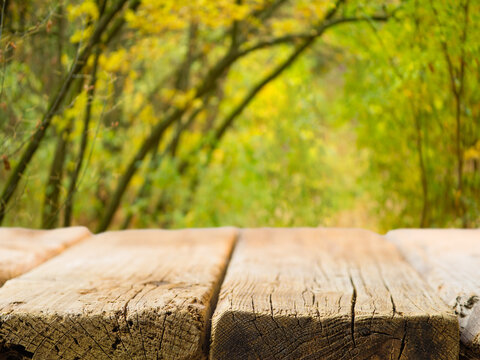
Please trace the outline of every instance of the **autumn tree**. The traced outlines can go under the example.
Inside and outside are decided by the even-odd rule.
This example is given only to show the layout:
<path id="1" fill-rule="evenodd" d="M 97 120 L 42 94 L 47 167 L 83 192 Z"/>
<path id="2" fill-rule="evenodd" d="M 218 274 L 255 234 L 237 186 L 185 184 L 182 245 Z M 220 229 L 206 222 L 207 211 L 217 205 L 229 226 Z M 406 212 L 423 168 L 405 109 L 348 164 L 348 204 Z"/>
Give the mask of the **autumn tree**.
<path id="1" fill-rule="evenodd" d="M 41 117 L 32 124 L 12 117 L 15 130 L 7 136 L 17 136 L 21 128 L 21 140 L 12 142 L 3 156 L 12 166 L 5 178 L 0 203 L 0 222 L 15 203 L 11 201 L 21 191 L 20 186 L 28 183 L 25 174 L 33 164 L 38 168 L 35 155 L 44 146 L 53 147 L 53 153 L 43 160 L 50 163 L 45 180 L 42 211 L 42 227 L 57 227 L 62 212 L 65 226 L 71 224 L 79 185 L 86 174 L 96 174 L 98 180 L 90 193 L 98 199 L 98 232 L 107 229 L 122 206 L 122 200 L 132 187 L 140 189 L 134 201 L 148 199 L 152 174 L 162 170 L 162 162 L 171 164 L 173 171 L 187 183 L 187 193 L 194 193 L 199 180 L 198 168 L 207 167 L 217 146 L 238 117 L 263 88 L 282 74 L 329 29 L 342 24 L 386 21 L 390 11 L 381 3 L 367 8 L 361 3 L 338 1 L 223 1 L 217 2 L 163 1 L 63 1 L 36 9 L 34 0 L 22 4 L 4 3 L 3 19 L 9 15 L 1 45 L 7 50 L 15 44 L 16 49 L 4 75 L 12 72 L 9 66 L 21 63 L 21 55 L 25 56 L 25 63 L 35 63 L 36 48 L 32 39 L 35 35 L 52 46 L 45 48 L 45 56 L 55 63 L 55 76 L 44 75 L 57 80 L 40 87 L 41 96 L 49 99 Z M 276 57 L 266 60 L 265 69 L 239 99 L 229 99 L 224 94 L 223 87 L 232 85 L 231 68 L 261 52 L 269 52 Z M 171 203 L 168 192 L 156 189 L 155 209 L 160 213 Z M 28 30 L 16 30 L 14 24 L 28 24 Z M 35 114 L 41 113 L 42 104 L 36 108 Z M 89 162 L 96 155 L 95 167 Z M 89 140 L 98 140 L 96 144 L 89 145 Z"/>

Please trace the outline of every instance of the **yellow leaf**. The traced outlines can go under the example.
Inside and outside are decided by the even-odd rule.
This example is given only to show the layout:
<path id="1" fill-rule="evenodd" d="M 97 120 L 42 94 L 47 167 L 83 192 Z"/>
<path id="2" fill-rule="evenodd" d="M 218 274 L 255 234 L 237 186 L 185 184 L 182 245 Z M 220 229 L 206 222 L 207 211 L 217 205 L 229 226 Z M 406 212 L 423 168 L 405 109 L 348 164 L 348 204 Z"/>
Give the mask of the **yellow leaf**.
<path id="1" fill-rule="evenodd" d="M 93 28 L 92 26 L 88 26 L 88 27 L 81 29 L 76 30 L 72 35 L 70 38 L 70 42 L 73 43 L 78 43 L 85 40 L 89 38 L 93 32 Z"/>

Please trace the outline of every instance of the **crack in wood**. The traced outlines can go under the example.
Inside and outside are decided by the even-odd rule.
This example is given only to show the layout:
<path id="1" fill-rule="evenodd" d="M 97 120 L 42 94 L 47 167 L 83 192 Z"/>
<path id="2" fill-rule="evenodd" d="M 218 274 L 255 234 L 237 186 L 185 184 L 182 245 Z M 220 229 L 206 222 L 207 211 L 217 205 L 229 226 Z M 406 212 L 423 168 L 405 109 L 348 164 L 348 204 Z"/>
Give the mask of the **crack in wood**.
<path id="1" fill-rule="evenodd" d="M 356 347 L 355 336 L 355 310 L 357 295 L 357 290 L 354 283 L 353 279 L 351 275 L 349 275 L 350 282 L 352 287 L 351 308 L 351 337 L 354 349 Z"/>

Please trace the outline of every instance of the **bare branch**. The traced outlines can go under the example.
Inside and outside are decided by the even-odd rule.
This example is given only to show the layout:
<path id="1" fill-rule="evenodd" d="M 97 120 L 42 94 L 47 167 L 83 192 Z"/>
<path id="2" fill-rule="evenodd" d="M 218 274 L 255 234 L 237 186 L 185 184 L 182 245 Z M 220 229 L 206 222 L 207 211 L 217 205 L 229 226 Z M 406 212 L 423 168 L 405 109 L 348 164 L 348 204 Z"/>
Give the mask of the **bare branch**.
<path id="1" fill-rule="evenodd" d="M 51 123 L 53 117 L 57 112 L 67 93 L 75 77 L 84 67 L 89 57 L 94 46 L 99 43 L 102 35 L 116 14 L 121 11 L 124 5 L 128 0 L 119 0 L 109 12 L 99 19 L 92 36 L 79 55 L 77 59 L 72 65 L 65 79 L 50 103 L 47 111 L 34 134 L 33 134 L 30 142 L 8 180 L 0 198 L 0 224 L 2 223 L 5 216 L 7 205 L 14 193 L 20 181 L 22 176 L 31 160 L 38 149 L 41 142 L 47 130 Z"/>
<path id="2" fill-rule="evenodd" d="M 302 40 L 307 39 L 313 36 L 318 36 L 323 33 L 327 29 L 339 24 L 348 23 L 360 22 L 367 21 L 387 21 L 390 17 L 387 15 L 375 15 L 371 17 L 347 17 L 335 19 L 327 22 L 318 27 L 313 29 L 309 32 L 302 33 L 290 34 L 275 38 L 262 41 L 256 44 L 250 46 L 240 51 L 240 55 L 244 56 L 254 51 L 273 46 L 278 45 L 297 42 Z"/>

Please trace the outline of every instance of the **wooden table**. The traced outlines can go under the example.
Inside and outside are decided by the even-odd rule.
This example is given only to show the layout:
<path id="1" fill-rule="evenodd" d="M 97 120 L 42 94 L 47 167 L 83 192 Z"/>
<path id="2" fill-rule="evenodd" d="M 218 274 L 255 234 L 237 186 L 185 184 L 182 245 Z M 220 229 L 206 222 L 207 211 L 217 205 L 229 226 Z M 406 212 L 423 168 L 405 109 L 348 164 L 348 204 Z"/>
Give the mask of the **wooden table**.
<path id="1" fill-rule="evenodd" d="M 209 359 L 458 359 L 460 353 L 473 360 L 478 354 L 476 331 L 480 325 L 476 297 L 480 277 L 473 269 L 480 257 L 471 253 L 472 248 L 480 249 L 479 232 L 402 230 L 390 232 L 386 238 L 368 231 L 356 229 L 296 228 L 273 228 L 250 229 L 220 228 L 214 229 L 156 230 L 136 230 L 112 232 L 78 238 L 74 246 L 60 249 L 50 260 L 36 263 L 30 271 L 17 273 L 0 288 L 0 359 Z M 21 242 L 23 230 L 7 233 L 0 230 L 0 244 Z M 43 239 L 55 238 L 55 230 L 43 232 Z M 0 249 L 0 270 L 5 261 Z M 456 242 L 455 252 L 448 250 Z"/>

